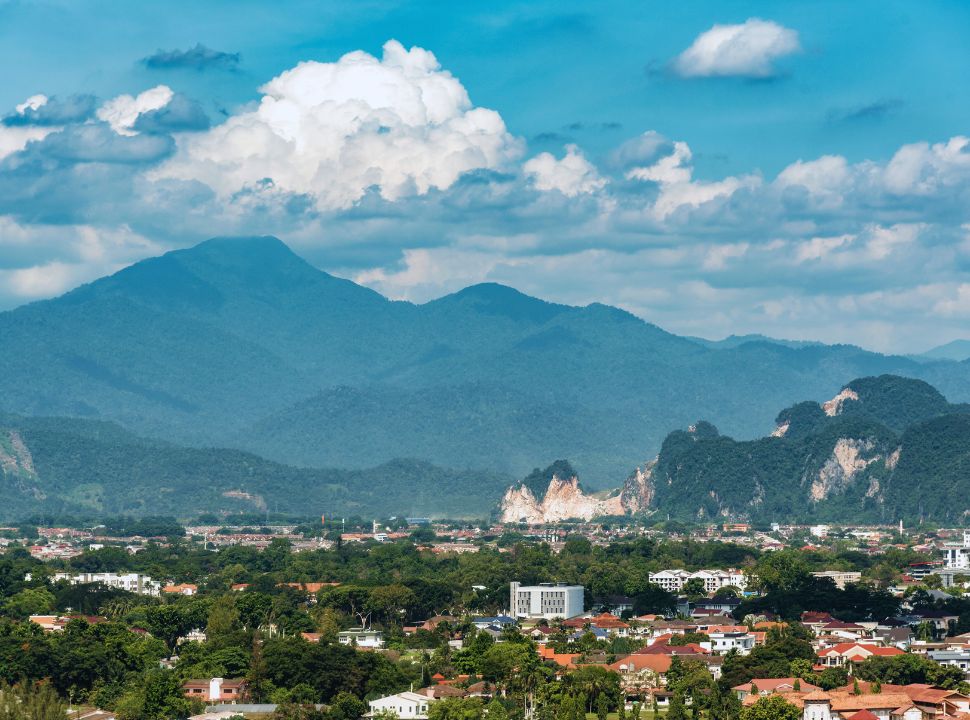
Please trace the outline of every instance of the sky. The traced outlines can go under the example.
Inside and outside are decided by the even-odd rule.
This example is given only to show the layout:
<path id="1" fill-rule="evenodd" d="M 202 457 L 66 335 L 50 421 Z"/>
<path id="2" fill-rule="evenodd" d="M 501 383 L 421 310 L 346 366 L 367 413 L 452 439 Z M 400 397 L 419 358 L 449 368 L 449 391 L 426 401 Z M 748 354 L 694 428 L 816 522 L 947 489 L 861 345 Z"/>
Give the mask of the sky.
<path id="1" fill-rule="evenodd" d="M 917 352 L 970 334 L 970 100 L 965 79 L 970 68 L 970 2 L 944 1 L 633 2 L 444 2 L 326 1 L 129 3 L 87 0 L 0 1 L 0 197 L 0 309 L 54 296 L 149 256 L 216 236 L 274 234 L 315 265 L 399 299 L 422 302 L 479 282 L 501 282 L 546 299 L 578 305 L 599 302 L 620 306 L 673 332 L 714 338 L 746 333 L 854 344 L 885 352 Z"/>

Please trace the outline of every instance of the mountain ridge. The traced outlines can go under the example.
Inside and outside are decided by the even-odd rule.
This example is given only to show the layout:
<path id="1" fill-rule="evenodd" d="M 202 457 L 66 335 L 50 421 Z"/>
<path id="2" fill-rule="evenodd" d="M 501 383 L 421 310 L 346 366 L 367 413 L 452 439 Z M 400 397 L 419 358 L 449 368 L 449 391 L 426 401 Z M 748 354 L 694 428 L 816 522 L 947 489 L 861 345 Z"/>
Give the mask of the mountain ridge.
<path id="1" fill-rule="evenodd" d="M 447 467 L 490 467 L 517 477 L 541 460 L 572 457 L 590 488 L 605 487 L 645 455 L 654 454 L 669 431 L 704 416 L 736 437 L 753 438 L 769 430 L 778 409 L 805 397 L 823 401 L 854 377 L 890 373 L 924 379 L 955 400 L 970 400 L 970 363 L 928 362 L 876 354 L 851 346 L 808 345 L 798 348 L 758 341 L 714 349 L 661 329 L 623 310 L 595 303 L 582 307 L 550 303 L 502 285 L 486 282 L 421 305 L 389 300 L 374 291 L 316 269 L 275 238 L 218 238 L 141 262 L 59 297 L 0 313 L 0 333 L 8 350 L 0 355 L 0 401 L 7 412 L 113 420 L 138 433 L 188 445 L 231 446 L 296 466 L 365 468 L 397 457 L 409 447 L 420 449 L 420 459 Z M 330 399 L 338 388 L 354 388 L 362 402 L 335 404 Z"/>

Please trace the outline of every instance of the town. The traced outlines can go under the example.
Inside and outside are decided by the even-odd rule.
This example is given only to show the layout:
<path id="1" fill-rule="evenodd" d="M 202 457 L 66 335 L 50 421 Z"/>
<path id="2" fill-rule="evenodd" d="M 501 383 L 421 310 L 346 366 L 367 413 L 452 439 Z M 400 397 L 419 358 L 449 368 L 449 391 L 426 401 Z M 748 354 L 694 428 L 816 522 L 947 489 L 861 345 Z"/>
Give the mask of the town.
<path id="1" fill-rule="evenodd" d="M 171 518 L 117 519 L 93 526 L 71 521 L 58 526 L 3 527 L 3 620 L 0 637 L 5 682 L 32 679 L 70 701 L 71 717 L 88 718 L 408 718 L 658 718 L 856 720 L 970 717 L 970 574 L 970 531 L 943 528 L 711 525 L 601 522 L 530 526 L 431 521 L 427 518 L 235 520 L 230 516 L 182 525 Z"/>

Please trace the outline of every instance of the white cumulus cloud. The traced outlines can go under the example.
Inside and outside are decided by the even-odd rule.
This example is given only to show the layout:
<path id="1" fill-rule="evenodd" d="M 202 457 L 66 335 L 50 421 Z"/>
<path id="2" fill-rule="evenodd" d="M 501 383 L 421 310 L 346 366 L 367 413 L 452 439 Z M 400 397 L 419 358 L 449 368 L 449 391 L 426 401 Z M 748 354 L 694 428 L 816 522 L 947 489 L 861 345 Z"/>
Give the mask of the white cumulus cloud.
<path id="1" fill-rule="evenodd" d="M 529 160 L 523 166 L 524 173 L 531 178 L 535 188 L 544 191 L 556 190 L 568 197 L 591 193 L 601 189 L 606 185 L 606 180 L 600 176 L 593 164 L 588 161 L 576 145 L 567 145 L 563 159 L 557 159 L 550 153 L 544 152 Z"/>
<path id="2" fill-rule="evenodd" d="M 122 95 L 108 101 L 98 109 L 97 116 L 100 120 L 107 122 L 116 133 L 129 136 L 137 134 L 133 128 L 140 115 L 163 108 L 173 99 L 174 93 L 170 88 L 164 85 L 160 85 L 143 92 L 136 96 Z"/>
<path id="3" fill-rule="evenodd" d="M 432 52 L 415 47 L 408 50 L 394 40 L 385 43 L 381 59 L 362 51 L 352 52 L 331 63 L 303 62 L 262 86 L 263 97 L 255 110 L 239 114 L 207 132 L 180 136 L 178 154 L 159 171 L 158 176 L 203 181 L 224 197 L 268 179 L 285 192 L 312 195 L 319 210 L 346 208 L 362 197 L 369 188 L 377 188 L 384 199 L 393 200 L 451 186 L 464 173 L 478 169 L 502 169 L 521 155 L 521 143 L 508 132 L 498 112 L 473 106 L 463 85 L 450 73 L 442 69 Z"/>
<path id="4" fill-rule="evenodd" d="M 763 78 L 773 76 L 776 72 L 774 62 L 778 59 L 799 51 L 800 45 L 797 32 L 772 21 L 752 17 L 742 24 L 716 25 L 699 35 L 690 46 L 674 60 L 673 68 L 682 77 L 725 77 L 730 76 Z"/>

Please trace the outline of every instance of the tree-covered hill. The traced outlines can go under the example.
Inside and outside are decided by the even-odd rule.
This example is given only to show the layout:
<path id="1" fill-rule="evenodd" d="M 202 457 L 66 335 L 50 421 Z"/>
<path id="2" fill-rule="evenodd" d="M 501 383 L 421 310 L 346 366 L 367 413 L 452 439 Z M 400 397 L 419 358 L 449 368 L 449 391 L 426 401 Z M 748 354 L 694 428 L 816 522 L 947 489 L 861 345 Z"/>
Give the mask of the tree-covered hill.
<path id="1" fill-rule="evenodd" d="M 817 402 L 801 402 L 779 413 L 777 435 L 741 442 L 717 432 L 708 422 L 668 435 L 661 448 L 651 479 L 655 492 L 652 508 L 685 519 L 708 519 L 723 516 L 782 521 L 883 522 L 931 520 L 941 522 L 964 522 L 970 509 L 970 415 L 966 405 L 952 405 L 930 385 L 917 380 L 886 375 L 855 380 L 845 386 L 857 399 L 843 391 L 841 404 L 829 404 L 828 414 Z"/>
<path id="2" fill-rule="evenodd" d="M 112 423 L 60 418 L 29 418 L 0 416 L 0 519 L 18 519 L 35 512 L 93 515 L 169 515 L 188 518 L 204 511 L 276 511 L 300 515 L 360 514 L 365 516 L 422 515 L 453 517 L 479 517 L 482 508 L 491 506 L 509 482 L 508 477 L 497 473 L 444 469 L 422 461 L 397 459 L 369 469 L 351 470 L 293 468 L 238 450 L 189 448 L 140 438 Z"/>

